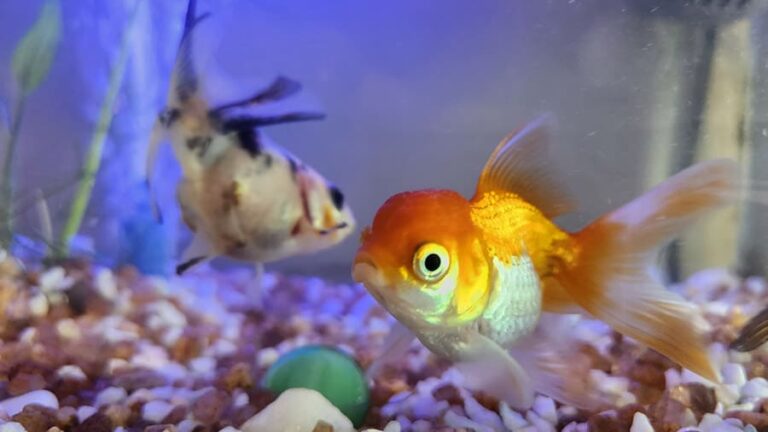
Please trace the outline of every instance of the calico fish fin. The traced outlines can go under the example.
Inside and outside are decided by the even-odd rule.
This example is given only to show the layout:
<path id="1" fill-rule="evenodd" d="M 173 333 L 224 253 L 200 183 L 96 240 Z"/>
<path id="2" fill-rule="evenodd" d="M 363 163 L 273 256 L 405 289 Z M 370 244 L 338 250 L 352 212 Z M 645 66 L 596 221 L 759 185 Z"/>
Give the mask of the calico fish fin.
<path id="1" fill-rule="evenodd" d="M 270 85 L 265 88 L 260 90 L 250 97 L 221 105 L 211 110 L 212 114 L 220 114 L 225 111 L 235 108 L 239 108 L 254 105 L 259 105 L 271 102 L 275 102 L 283 100 L 297 93 L 301 90 L 301 83 L 283 76 L 278 76 Z"/>
<path id="2" fill-rule="evenodd" d="M 476 189 L 475 199 L 487 192 L 498 190 L 508 191 L 516 194 L 539 209 L 545 215 L 550 218 L 573 211 L 576 207 L 575 201 L 569 193 L 565 182 L 561 180 L 556 168 L 550 159 L 549 152 L 554 119 L 552 115 L 543 115 L 519 130 L 508 135 L 499 143 L 482 170 Z"/>
<path id="3" fill-rule="evenodd" d="M 155 122 L 150 135 L 145 164 L 145 182 L 148 189 L 149 200 L 153 216 L 158 222 L 162 223 L 163 219 L 161 210 L 158 203 L 154 186 L 153 186 L 155 166 L 157 162 L 157 157 L 160 146 L 165 135 L 165 129 L 158 118 Z"/>
<path id="4" fill-rule="evenodd" d="M 184 251 L 176 268 L 176 274 L 181 275 L 191 268 L 206 260 L 213 258 L 215 254 L 208 241 L 199 234 L 195 234 L 192 241 Z"/>
<path id="5" fill-rule="evenodd" d="M 741 330 L 738 337 L 730 344 L 730 348 L 738 351 L 745 352 L 752 351 L 768 341 L 768 307 L 767 307 L 751 319 Z"/>

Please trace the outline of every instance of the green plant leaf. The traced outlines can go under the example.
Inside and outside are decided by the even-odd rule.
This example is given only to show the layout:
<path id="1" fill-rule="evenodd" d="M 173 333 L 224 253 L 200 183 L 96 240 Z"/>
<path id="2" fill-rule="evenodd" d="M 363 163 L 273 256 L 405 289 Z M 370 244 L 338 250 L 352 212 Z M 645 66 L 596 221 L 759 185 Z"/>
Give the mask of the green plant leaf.
<path id="1" fill-rule="evenodd" d="M 61 29 L 61 12 L 58 0 L 47 0 L 43 7 L 37 20 L 19 43 L 14 52 L 12 63 L 14 77 L 24 95 L 31 93 L 39 86 L 48 73 L 59 42 Z"/>

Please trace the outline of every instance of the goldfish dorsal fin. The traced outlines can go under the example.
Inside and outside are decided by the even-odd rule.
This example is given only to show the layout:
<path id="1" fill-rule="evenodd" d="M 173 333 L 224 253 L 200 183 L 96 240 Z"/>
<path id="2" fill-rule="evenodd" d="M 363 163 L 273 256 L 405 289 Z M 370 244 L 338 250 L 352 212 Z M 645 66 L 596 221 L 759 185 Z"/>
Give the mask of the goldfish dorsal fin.
<path id="1" fill-rule="evenodd" d="M 548 217 L 553 217 L 575 210 L 575 203 L 563 181 L 559 180 L 558 172 L 549 157 L 549 150 L 552 130 L 554 126 L 554 117 L 550 114 L 546 114 L 531 122 L 521 129 L 505 137 L 497 146 L 483 169 L 478 182 L 475 197 L 478 198 L 484 193 L 496 190 L 502 190 L 512 192 L 534 205 Z"/>

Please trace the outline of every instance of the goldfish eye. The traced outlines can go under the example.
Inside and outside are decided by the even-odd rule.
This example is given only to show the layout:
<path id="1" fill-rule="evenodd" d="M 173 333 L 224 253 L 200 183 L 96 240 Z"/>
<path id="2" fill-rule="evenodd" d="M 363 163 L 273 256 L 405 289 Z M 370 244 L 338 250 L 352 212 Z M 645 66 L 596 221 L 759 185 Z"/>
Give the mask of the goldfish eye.
<path id="1" fill-rule="evenodd" d="M 448 252 L 443 246 L 433 243 L 428 243 L 419 247 L 414 255 L 413 262 L 413 268 L 415 275 L 425 282 L 435 282 L 440 280 L 447 273 L 450 263 L 450 258 Z"/>

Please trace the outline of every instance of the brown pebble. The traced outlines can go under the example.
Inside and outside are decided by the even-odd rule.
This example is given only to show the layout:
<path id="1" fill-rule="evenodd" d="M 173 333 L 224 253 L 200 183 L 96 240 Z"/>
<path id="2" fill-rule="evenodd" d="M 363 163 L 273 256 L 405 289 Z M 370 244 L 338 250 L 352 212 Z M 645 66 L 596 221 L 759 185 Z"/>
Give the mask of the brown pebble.
<path id="1" fill-rule="evenodd" d="M 640 412 L 647 415 L 647 413 L 643 405 L 636 403 L 632 404 L 629 404 L 622 407 L 617 410 L 616 418 L 623 430 L 629 430 L 633 422 L 635 413 Z"/>
<path id="2" fill-rule="evenodd" d="M 43 376 L 36 374 L 21 372 L 15 375 L 11 380 L 8 386 L 9 395 L 16 396 L 27 393 L 34 390 L 38 390 L 46 388 L 46 381 Z"/>
<path id="3" fill-rule="evenodd" d="M 112 422 L 108 416 L 100 412 L 96 412 L 85 420 L 84 422 L 76 426 L 72 430 L 75 432 L 111 432 L 113 428 Z"/>
<path id="4" fill-rule="evenodd" d="M 601 370 L 605 372 L 610 372 L 612 368 L 612 364 L 610 360 L 601 354 L 597 349 L 597 348 L 590 344 L 585 343 L 580 345 L 578 351 L 589 359 L 592 369 L 596 369 Z"/>
<path id="5" fill-rule="evenodd" d="M 191 359 L 200 356 L 204 348 L 202 341 L 191 330 L 185 330 L 183 334 L 178 338 L 171 348 L 170 351 L 171 358 L 176 361 L 182 363 L 186 363 Z"/>
<path id="6" fill-rule="evenodd" d="M 271 403 L 276 399 L 276 396 L 270 391 L 258 388 L 255 388 L 248 392 L 250 402 L 250 406 L 254 407 L 257 412 L 260 411 Z"/>
<path id="7" fill-rule="evenodd" d="M 117 373 L 113 384 L 116 386 L 122 387 L 130 392 L 143 388 L 152 388 L 162 386 L 166 384 L 165 378 L 155 372 L 149 370 L 140 369 Z"/>
<path id="8" fill-rule="evenodd" d="M 226 406 L 229 402 L 230 396 L 225 392 L 215 389 L 211 389 L 193 401 L 192 410 L 194 418 L 204 425 L 211 425 L 219 420 Z"/>
<path id="9" fill-rule="evenodd" d="M 224 388 L 230 392 L 237 388 L 247 389 L 252 387 L 254 383 L 253 380 L 252 371 L 250 365 L 244 362 L 239 362 L 230 367 L 223 379 L 222 383 Z"/>
<path id="10" fill-rule="evenodd" d="M 621 424 L 615 416 L 607 413 L 602 413 L 600 414 L 592 415 L 587 422 L 589 431 L 612 432 L 622 432 L 627 430 L 621 427 Z"/>
<path id="11" fill-rule="evenodd" d="M 60 427 L 66 429 L 72 426 L 76 423 L 77 419 L 77 409 L 71 406 L 64 406 L 60 407 L 56 414 L 57 424 Z"/>
<path id="12" fill-rule="evenodd" d="M 25 406 L 21 412 L 13 416 L 12 420 L 23 425 L 28 432 L 44 432 L 57 424 L 57 414 L 55 410 L 48 407 L 35 404 L 31 404 Z"/>
<path id="13" fill-rule="evenodd" d="M 103 413 L 111 420 L 112 424 L 116 427 L 127 426 L 132 414 L 132 410 L 128 407 L 123 405 L 111 405 L 103 409 Z"/>
<path id="14" fill-rule="evenodd" d="M 176 426 L 172 424 L 165 424 L 161 425 L 155 425 L 149 426 L 144 429 L 145 432 L 176 432 Z"/>
<path id="15" fill-rule="evenodd" d="M 731 411 L 726 414 L 724 418 L 735 418 L 741 420 L 745 424 L 751 425 L 755 427 L 759 431 L 763 431 L 768 430 L 768 414 L 755 412 L 745 411 Z"/>
<path id="16" fill-rule="evenodd" d="M 330 424 L 321 420 L 319 421 L 318 421 L 314 428 L 312 432 L 332 432 L 334 431 L 334 427 Z"/>
<path id="17" fill-rule="evenodd" d="M 647 363 L 639 363 L 632 366 L 628 372 L 627 377 L 642 384 L 654 388 L 664 390 L 666 386 L 665 369 L 655 364 Z"/>
<path id="18" fill-rule="evenodd" d="M 185 419 L 189 410 L 187 406 L 183 405 L 175 405 L 171 411 L 162 421 L 162 423 L 167 424 L 177 424 Z"/>
<path id="19" fill-rule="evenodd" d="M 436 388 L 432 392 L 433 398 L 437 401 L 447 401 L 451 405 L 463 405 L 463 400 L 460 395 L 458 390 L 451 384 L 445 384 L 441 386 Z"/>
<path id="20" fill-rule="evenodd" d="M 673 387 L 667 391 L 672 399 L 677 400 L 692 410 L 698 421 L 700 421 L 704 414 L 713 412 L 716 408 L 717 400 L 715 390 L 700 383 L 688 383 Z"/>
<path id="21" fill-rule="evenodd" d="M 684 404 L 677 400 L 670 397 L 669 393 L 667 393 L 656 403 L 649 407 L 647 414 L 656 432 L 676 432 L 684 426 L 687 408 Z"/>

